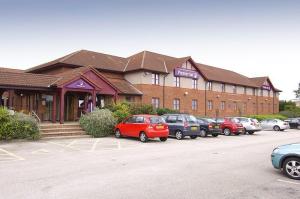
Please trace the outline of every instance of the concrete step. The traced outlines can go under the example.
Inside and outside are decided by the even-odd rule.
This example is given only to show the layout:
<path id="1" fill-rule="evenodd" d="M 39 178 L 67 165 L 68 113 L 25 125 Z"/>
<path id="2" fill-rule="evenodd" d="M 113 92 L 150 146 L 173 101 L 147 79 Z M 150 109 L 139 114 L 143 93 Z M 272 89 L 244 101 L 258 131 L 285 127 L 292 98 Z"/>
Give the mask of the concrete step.
<path id="1" fill-rule="evenodd" d="M 54 132 L 46 133 L 42 132 L 41 135 L 41 137 L 53 137 L 68 136 L 75 136 L 82 135 L 86 135 L 85 131 L 81 131 L 83 130 L 79 131 L 65 132 Z"/>
<path id="2" fill-rule="evenodd" d="M 41 132 L 44 133 L 59 132 L 70 132 L 74 131 L 74 132 L 78 131 L 82 131 L 84 130 L 80 127 L 73 127 L 69 128 L 63 127 L 61 128 L 49 128 L 41 129 Z"/>
<path id="3" fill-rule="evenodd" d="M 40 124 L 40 129 L 47 129 L 54 128 L 52 129 L 63 128 L 79 128 L 77 127 L 81 128 L 79 124 L 77 123 L 78 124 L 73 123 L 75 124 L 71 123 L 73 124 Z"/>
<path id="4" fill-rule="evenodd" d="M 90 138 L 93 136 L 87 135 L 74 135 L 72 136 L 56 136 L 42 137 L 42 139 L 69 139 L 84 138 Z"/>

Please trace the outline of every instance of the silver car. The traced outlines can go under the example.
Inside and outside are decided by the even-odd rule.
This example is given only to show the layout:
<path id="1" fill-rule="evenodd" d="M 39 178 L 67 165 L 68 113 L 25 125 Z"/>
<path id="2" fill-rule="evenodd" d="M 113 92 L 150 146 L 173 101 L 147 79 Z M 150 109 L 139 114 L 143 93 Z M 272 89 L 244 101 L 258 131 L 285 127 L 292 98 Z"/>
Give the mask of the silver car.
<path id="1" fill-rule="evenodd" d="M 239 122 L 237 123 L 241 123 L 245 129 L 245 133 L 246 132 L 251 135 L 255 133 L 253 132 L 261 131 L 262 129 L 262 128 L 259 122 L 255 119 L 243 117 L 235 117 L 233 118 Z"/>
<path id="2" fill-rule="evenodd" d="M 270 130 L 279 131 L 283 131 L 289 128 L 289 124 L 288 123 L 278 119 L 269 119 L 261 121 L 261 126 L 263 130 Z"/>

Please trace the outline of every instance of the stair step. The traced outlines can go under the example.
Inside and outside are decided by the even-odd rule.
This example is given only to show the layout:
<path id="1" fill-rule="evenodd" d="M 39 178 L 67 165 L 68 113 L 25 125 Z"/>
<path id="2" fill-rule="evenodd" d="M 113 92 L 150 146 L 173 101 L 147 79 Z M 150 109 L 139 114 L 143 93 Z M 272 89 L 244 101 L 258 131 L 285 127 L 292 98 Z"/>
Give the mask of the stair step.
<path id="1" fill-rule="evenodd" d="M 63 128 L 81 128 L 79 124 L 66 124 L 68 125 L 64 124 L 56 124 L 52 125 L 40 125 L 40 129 L 47 129 L 54 128 L 52 129 Z"/>
<path id="2" fill-rule="evenodd" d="M 89 135 L 73 135 L 71 136 L 56 136 L 42 137 L 42 139 L 70 139 L 75 138 L 73 139 L 78 138 L 91 138 L 91 136 Z"/>
<path id="3" fill-rule="evenodd" d="M 83 131 L 75 131 L 71 132 L 55 132 L 45 133 L 41 133 L 42 138 L 43 137 L 52 136 L 64 136 L 79 135 L 85 135 L 87 134 Z"/>
<path id="4" fill-rule="evenodd" d="M 73 128 L 73 127 L 71 128 L 49 128 L 41 129 L 42 134 L 43 133 L 52 132 L 67 132 L 78 131 L 82 131 L 82 128 L 80 127 Z"/>

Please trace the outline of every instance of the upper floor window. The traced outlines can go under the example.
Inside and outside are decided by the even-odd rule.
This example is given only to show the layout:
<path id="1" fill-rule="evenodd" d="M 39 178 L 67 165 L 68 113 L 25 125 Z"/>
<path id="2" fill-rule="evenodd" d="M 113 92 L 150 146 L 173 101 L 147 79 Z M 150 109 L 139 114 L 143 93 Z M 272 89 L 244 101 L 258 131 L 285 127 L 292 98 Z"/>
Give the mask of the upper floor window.
<path id="1" fill-rule="evenodd" d="M 193 99 L 192 102 L 192 110 L 197 110 L 198 106 L 197 100 Z"/>
<path id="2" fill-rule="evenodd" d="M 252 95 L 255 96 L 255 88 L 253 88 L 252 91 Z"/>
<path id="3" fill-rule="evenodd" d="M 197 89 L 198 87 L 198 80 L 197 79 L 193 79 L 192 82 L 193 89 Z"/>
<path id="4" fill-rule="evenodd" d="M 247 94 L 247 87 L 244 87 L 244 94 Z"/>
<path id="5" fill-rule="evenodd" d="M 152 106 L 155 108 L 159 108 L 160 101 L 159 98 L 153 97 L 152 100 Z"/>
<path id="6" fill-rule="evenodd" d="M 211 92 L 212 88 L 212 82 L 207 82 L 207 90 L 210 90 Z"/>
<path id="7" fill-rule="evenodd" d="M 221 91 L 224 92 L 226 91 L 225 86 L 225 84 L 223 82 L 221 85 Z"/>
<path id="8" fill-rule="evenodd" d="M 174 77 L 174 81 L 175 87 L 180 87 L 180 77 Z"/>
<path id="9" fill-rule="evenodd" d="M 152 73 L 152 84 L 157 85 L 159 85 L 159 74 L 157 73 Z"/>
<path id="10" fill-rule="evenodd" d="M 232 89 L 233 87 L 233 93 L 236 94 L 237 92 L 237 86 L 235 85 L 233 85 Z"/>
<path id="11" fill-rule="evenodd" d="M 175 110 L 179 110 L 180 108 L 180 99 L 176 98 L 173 100 L 173 109 Z"/>
<path id="12" fill-rule="evenodd" d="M 208 110 L 212 110 L 213 108 L 213 101 L 212 100 L 208 100 L 208 105 L 207 103 Z"/>

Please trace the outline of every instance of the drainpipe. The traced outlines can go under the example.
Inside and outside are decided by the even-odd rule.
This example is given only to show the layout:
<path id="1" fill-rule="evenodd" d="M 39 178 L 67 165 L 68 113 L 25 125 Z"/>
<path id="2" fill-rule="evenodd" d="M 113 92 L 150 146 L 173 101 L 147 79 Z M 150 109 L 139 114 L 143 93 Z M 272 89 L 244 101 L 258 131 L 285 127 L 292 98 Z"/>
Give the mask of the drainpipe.
<path id="1" fill-rule="evenodd" d="M 163 76 L 163 108 L 165 108 L 165 79 L 167 75 L 168 74 L 164 75 Z"/>
<path id="2" fill-rule="evenodd" d="M 205 82 L 205 104 L 204 102 L 205 106 L 205 116 L 207 116 L 207 82 Z"/>

